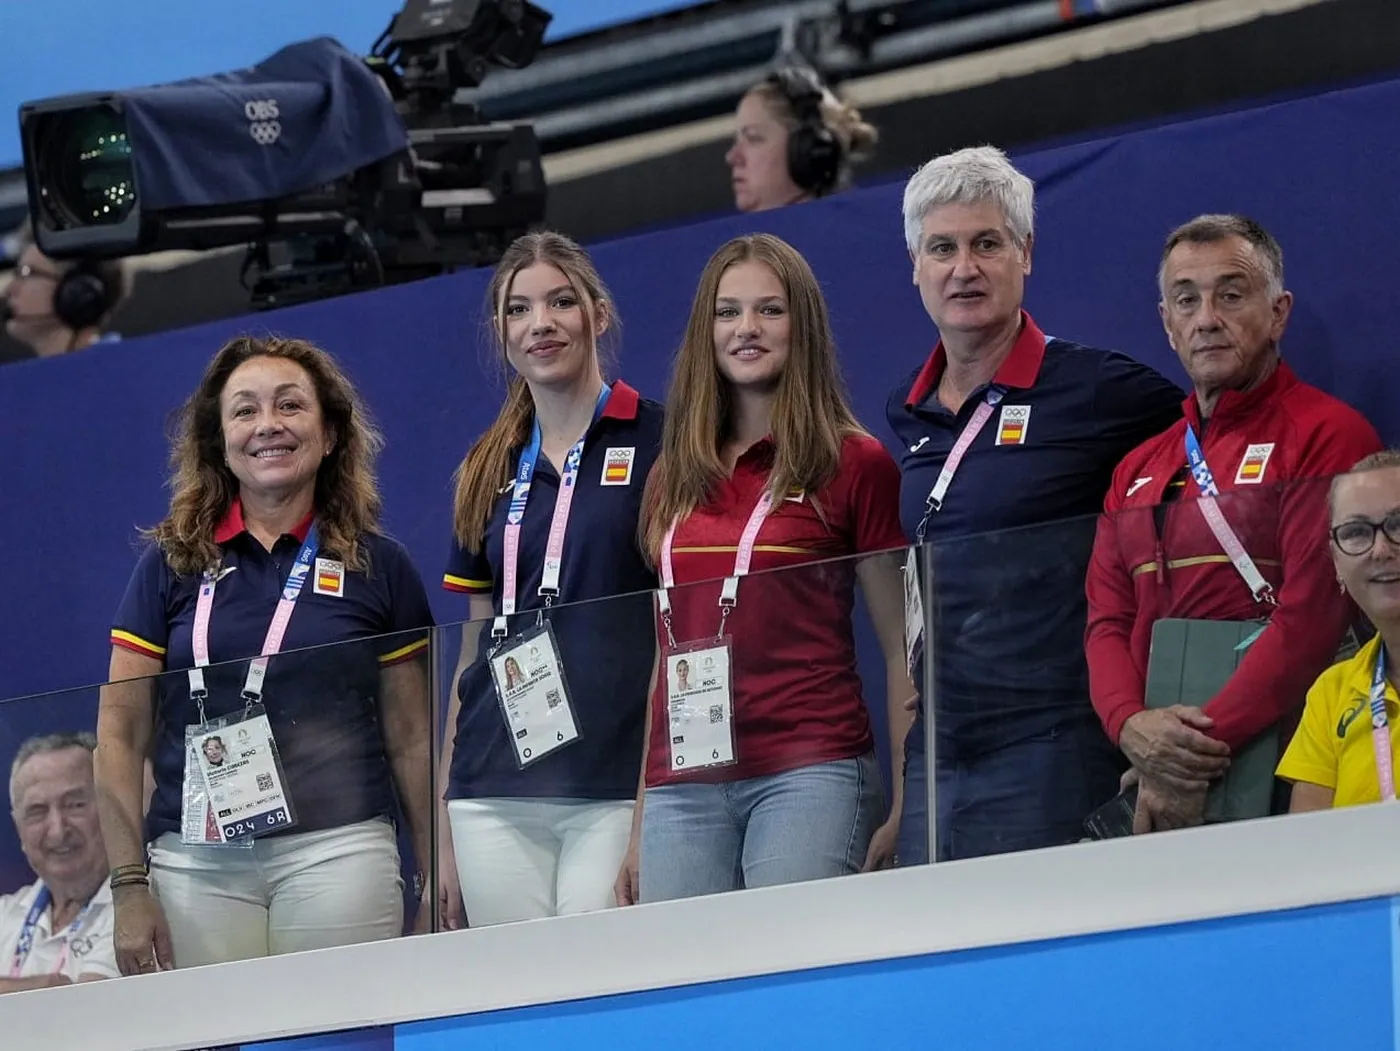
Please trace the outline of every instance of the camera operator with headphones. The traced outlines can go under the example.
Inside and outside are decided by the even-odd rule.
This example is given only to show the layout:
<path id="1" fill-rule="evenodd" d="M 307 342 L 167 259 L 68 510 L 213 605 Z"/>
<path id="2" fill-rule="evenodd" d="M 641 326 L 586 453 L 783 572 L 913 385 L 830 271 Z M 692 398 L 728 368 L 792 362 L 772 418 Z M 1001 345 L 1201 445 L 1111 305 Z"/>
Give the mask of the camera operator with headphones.
<path id="1" fill-rule="evenodd" d="M 0 313 L 8 336 L 32 349 L 36 357 L 57 356 L 120 338 L 114 333 L 104 334 L 103 328 L 128 293 L 128 277 L 121 261 L 54 261 L 45 256 L 35 244 L 27 226 L 18 235 L 22 248 L 10 283 L 0 304 Z"/>
<path id="2" fill-rule="evenodd" d="M 775 71 L 745 93 L 736 111 L 737 125 L 734 143 L 724 157 L 730 168 L 736 208 L 744 212 L 768 210 L 823 196 L 848 187 L 851 166 L 869 155 L 879 137 L 876 128 L 863 120 L 856 108 L 838 99 L 810 68 L 790 67 Z"/>

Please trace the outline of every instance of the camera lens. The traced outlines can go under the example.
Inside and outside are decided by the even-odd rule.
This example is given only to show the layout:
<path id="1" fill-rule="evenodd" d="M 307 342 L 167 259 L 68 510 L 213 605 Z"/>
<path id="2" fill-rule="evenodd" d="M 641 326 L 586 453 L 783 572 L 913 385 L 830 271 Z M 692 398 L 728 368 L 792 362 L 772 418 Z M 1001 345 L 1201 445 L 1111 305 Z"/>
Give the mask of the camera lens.
<path id="1" fill-rule="evenodd" d="M 49 188 L 49 202 L 66 226 L 82 226 L 116 224 L 125 220 L 136 202 L 135 181 L 130 146 L 123 117 L 113 106 L 102 105 L 58 115 L 48 130 L 41 165 L 43 185 Z"/>

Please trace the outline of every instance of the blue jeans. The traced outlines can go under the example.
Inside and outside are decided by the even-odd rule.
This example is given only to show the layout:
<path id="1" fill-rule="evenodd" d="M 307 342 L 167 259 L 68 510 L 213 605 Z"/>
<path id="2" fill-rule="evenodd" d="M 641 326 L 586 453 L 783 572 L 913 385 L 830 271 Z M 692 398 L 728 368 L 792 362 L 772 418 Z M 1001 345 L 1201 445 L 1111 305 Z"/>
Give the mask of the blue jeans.
<path id="1" fill-rule="evenodd" d="M 884 809 L 883 792 L 874 755 L 857 758 L 820 763 L 776 774 L 714 784 L 688 783 L 648 789 L 645 794 L 640 849 L 640 897 L 645 903 L 852 874 L 862 867 L 871 837 L 881 821 Z"/>
<path id="2" fill-rule="evenodd" d="M 1115 795 L 1125 762 L 1094 720 L 1069 721 L 1046 732 L 972 756 L 939 755 L 937 774 L 937 855 L 939 862 L 1067 844 L 1084 838 L 1083 819 Z M 904 804 L 897 847 L 900 866 L 928 863 L 927 770 L 925 743 L 912 739 L 923 727 L 921 719 L 906 744 Z"/>

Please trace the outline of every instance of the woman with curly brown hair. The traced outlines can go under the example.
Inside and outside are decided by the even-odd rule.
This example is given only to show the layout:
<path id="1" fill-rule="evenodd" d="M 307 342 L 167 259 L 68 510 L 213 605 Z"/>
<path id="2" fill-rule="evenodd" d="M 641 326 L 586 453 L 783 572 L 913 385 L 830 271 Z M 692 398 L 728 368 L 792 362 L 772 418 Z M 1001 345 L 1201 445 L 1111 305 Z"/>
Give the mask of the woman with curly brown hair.
<path id="1" fill-rule="evenodd" d="M 222 347 L 180 413 L 173 449 L 170 514 L 154 528 L 114 620 L 110 674 L 99 703 L 96 766 L 101 818 L 111 863 L 118 965 L 126 975 L 398 936 L 404 923 L 400 863 L 392 820 L 396 793 L 421 867 L 428 863 L 431 792 L 428 762 L 430 711 L 426 655 L 431 617 L 423 585 L 405 550 L 378 530 L 380 502 L 372 465 L 381 440 L 353 387 L 328 354 L 306 341 L 243 337 Z M 152 755 L 155 786 L 142 833 L 143 759 Z M 229 749 L 224 763 L 212 765 L 201 745 L 217 734 Z"/>

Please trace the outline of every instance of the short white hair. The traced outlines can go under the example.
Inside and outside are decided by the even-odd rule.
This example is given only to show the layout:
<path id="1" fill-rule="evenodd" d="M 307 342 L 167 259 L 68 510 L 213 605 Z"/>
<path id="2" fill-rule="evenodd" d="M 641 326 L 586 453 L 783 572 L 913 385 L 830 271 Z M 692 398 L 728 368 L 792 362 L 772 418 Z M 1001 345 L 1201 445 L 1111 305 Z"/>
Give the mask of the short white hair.
<path id="1" fill-rule="evenodd" d="M 89 754 L 94 753 L 97 746 L 96 736 L 89 732 L 62 732 L 31 737 L 22 743 L 11 764 L 9 785 L 10 799 L 12 810 L 18 806 L 18 796 L 19 776 L 24 765 L 36 756 L 73 749 L 85 749 Z"/>
<path id="2" fill-rule="evenodd" d="M 1002 150 L 991 145 L 964 149 L 937 157 L 920 167 L 906 184 L 903 199 L 903 212 L 907 246 L 912 256 L 918 256 L 923 220 L 932 209 L 949 204 L 974 204 L 990 200 L 1000 208 L 1012 238 L 1023 250 L 1033 233 L 1034 213 L 1034 183 L 1014 167 Z"/>

